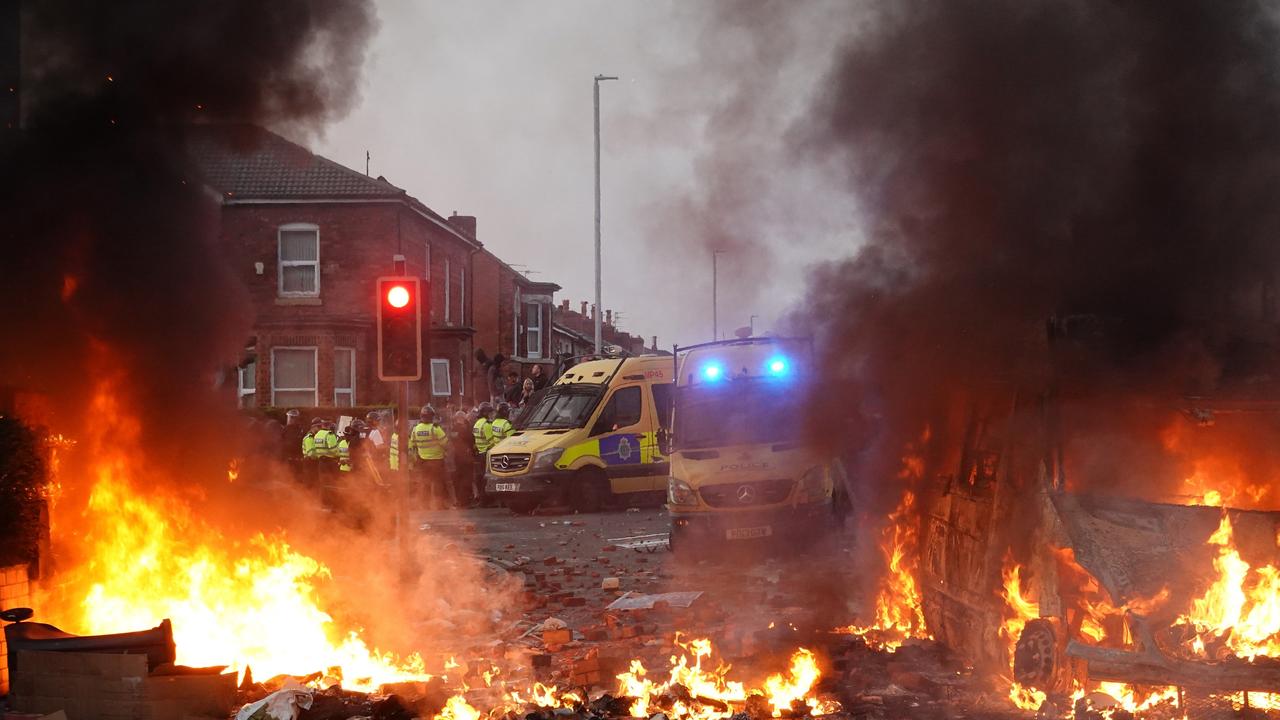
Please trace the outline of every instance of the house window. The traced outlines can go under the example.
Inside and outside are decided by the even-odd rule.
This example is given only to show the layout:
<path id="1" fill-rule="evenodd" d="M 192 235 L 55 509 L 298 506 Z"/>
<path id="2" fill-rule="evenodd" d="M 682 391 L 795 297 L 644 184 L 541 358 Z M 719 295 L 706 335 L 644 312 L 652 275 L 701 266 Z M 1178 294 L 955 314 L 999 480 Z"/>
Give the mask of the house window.
<path id="1" fill-rule="evenodd" d="M 542 342 L 542 304 L 538 302 L 525 303 L 526 339 L 526 357 L 531 358 L 540 358 Z"/>
<path id="2" fill-rule="evenodd" d="M 282 225 L 278 231 L 278 293 L 283 296 L 319 296 L 320 276 L 318 253 L 318 227 L 314 225 L 296 224 Z"/>
<path id="3" fill-rule="evenodd" d="M 316 367 L 317 351 L 316 347 L 281 347 L 272 349 L 272 405 L 285 407 L 296 406 L 312 407 L 317 405 L 317 371 Z"/>
<path id="4" fill-rule="evenodd" d="M 431 381 L 432 395 L 439 397 L 451 395 L 450 377 L 449 368 L 449 360 L 445 359 L 433 358 L 430 363 L 431 367 Z"/>
<path id="5" fill-rule="evenodd" d="M 450 259 L 446 256 L 444 267 L 444 277 L 445 281 L 444 288 L 444 320 L 447 325 L 451 320 L 450 306 L 451 286 L 451 276 Z"/>
<path id="6" fill-rule="evenodd" d="M 352 407 L 355 403 L 355 348 L 335 348 L 334 361 L 334 406 L 339 407 Z"/>
<path id="7" fill-rule="evenodd" d="M 256 361 L 250 361 L 244 366 L 238 369 L 238 403 L 240 408 L 253 408 L 256 403 Z"/>
<path id="8" fill-rule="evenodd" d="M 460 268 L 459 278 L 460 284 L 459 320 L 461 325 L 467 325 L 466 310 L 466 266 Z"/>

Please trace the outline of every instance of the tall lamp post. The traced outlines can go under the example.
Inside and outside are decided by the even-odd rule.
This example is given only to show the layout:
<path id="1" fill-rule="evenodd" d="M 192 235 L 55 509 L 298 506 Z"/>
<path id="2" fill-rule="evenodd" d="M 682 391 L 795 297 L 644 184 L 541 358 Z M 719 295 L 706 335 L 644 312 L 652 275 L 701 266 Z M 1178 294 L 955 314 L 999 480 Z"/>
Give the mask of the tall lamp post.
<path id="1" fill-rule="evenodd" d="M 717 261 L 718 255 L 726 251 L 722 250 L 712 250 L 713 270 L 713 301 L 712 305 L 713 315 L 713 341 L 719 340 L 718 327 L 718 282 Z"/>
<path id="2" fill-rule="evenodd" d="M 598 74 L 594 78 L 593 88 L 594 114 L 595 160 L 595 297 L 594 342 L 596 355 L 602 354 L 602 332 L 601 317 L 603 310 L 601 292 L 601 145 L 600 118 L 600 81 L 617 80 L 617 77 Z"/>

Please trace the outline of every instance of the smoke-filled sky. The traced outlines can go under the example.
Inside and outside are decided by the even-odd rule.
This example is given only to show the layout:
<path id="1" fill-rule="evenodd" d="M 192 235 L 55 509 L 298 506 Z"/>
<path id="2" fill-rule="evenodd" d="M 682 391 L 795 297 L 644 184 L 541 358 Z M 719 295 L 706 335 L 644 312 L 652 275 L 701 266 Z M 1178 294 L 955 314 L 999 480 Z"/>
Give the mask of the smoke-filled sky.
<path id="1" fill-rule="evenodd" d="M 522 2 L 481 0 L 465 2 L 378 2 L 380 29 L 372 40 L 357 108 L 313 145 L 323 155 L 362 170 L 369 150 L 371 174 L 384 176 L 442 213 L 475 214 L 480 239 L 504 260 L 537 271 L 532 278 L 557 282 L 574 307 L 593 296 L 593 196 L 592 77 L 598 73 L 622 78 L 602 85 L 604 257 L 604 307 L 623 314 L 622 327 L 647 339 L 656 333 L 662 345 L 709 340 L 712 324 L 710 247 L 720 247 L 720 331 L 730 333 L 758 314 L 757 328 L 772 328 L 776 316 L 803 298 L 802 269 L 810 262 L 853 250 L 845 198 L 831 197 L 814 171 L 793 163 L 786 135 L 833 61 L 836 45 L 856 30 L 859 13 L 846 3 L 685 3 L 662 0 Z"/>

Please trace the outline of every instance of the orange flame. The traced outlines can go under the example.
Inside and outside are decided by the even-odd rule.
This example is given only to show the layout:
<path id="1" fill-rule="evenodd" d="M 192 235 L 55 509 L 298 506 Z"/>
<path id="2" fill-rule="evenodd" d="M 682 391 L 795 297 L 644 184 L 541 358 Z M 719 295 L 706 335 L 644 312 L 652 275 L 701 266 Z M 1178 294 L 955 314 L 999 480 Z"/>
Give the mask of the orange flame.
<path id="1" fill-rule="evenodd" d="M 339 628 L 317 599 L 316 589 L 330 574 L 323 564 L 292 549 L 283 537 L 260 534 L 243 543 L 226 537 L 209 525 L 180 498 L 152 483 L 143 491 L 134 483 L 140 472 L 140 424 L 119 405 L 112 381 L 99 384 L 90 408 L 101 431 L 85 443 L 93 464 L 93 483 L 77 539 L 88 559 L 61 573 L 40 606 L 70 631 L 97 634 L 131 631 L 156 625 L 162 618 L 172 619 L 178 663 L 197 666 L 226 665 L 241 671 L 250 666 L 259 677 L 320 671 L 350 689 L 373 690 L 384 683 L 429 680 L 420 657 L 397 658 L 369 648 L 353 628 Z"/>
<path id="2" fill-rule="evenodd" d="M 1191 610 L 1179 617 L 1178 622 L 1189 625 L 1197 631 L 1190 648 L 1195 655 L 1205 656 L 1205 640 L 1221 640 L 1234 656 L 1246 659 L 1280 656 L 1280 571 L 1270 565 L 1253 568 L 1240 555 L 1235 545 L 1230 517 L 1224 511 L 1217 530 L 1207 539 L 1207 544 L 1218 546 L 1218 556 L 1213 560 L 1217 577 L 1201 597 L 1193 600 Z"/>

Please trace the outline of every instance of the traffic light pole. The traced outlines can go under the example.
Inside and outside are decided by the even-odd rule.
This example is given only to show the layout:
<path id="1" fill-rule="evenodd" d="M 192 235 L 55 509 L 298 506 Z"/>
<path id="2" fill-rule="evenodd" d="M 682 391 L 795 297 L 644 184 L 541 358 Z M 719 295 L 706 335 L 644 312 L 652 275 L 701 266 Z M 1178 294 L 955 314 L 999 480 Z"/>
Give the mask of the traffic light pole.
<path id="1" fill-rule="evenodd" d="M 408 462 L 408 393 L 409 381 L 399 383 L 397 418 L 396 422 L 398 435 L 400 439 L 397 449 L 398 456 L 399 477 L 396 481 L 397 509 L 397 535 L 402 569 L 408 572 L 412 565 L 411 561 L 409 536 L 410 528 L 409 515 L 411 511 L 410 506 L 409 490 L 411 479 L 411 472 Z"/>

